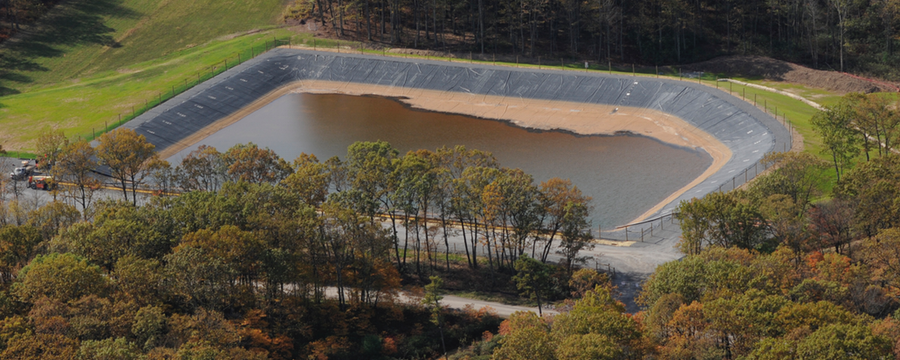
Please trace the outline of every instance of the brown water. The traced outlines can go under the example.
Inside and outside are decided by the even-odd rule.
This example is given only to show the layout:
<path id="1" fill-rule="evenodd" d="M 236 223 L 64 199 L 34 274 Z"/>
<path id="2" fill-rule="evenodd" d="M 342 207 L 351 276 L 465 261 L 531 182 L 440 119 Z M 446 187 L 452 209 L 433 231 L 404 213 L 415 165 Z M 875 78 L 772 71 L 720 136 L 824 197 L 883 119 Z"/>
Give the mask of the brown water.
<path id="1" fill-rule="evenodd" d="M 600 225 L 607 230 L 630 221 L 698 176 L 713 162 L 705 152 L 669 146 L 653 139 L 637 136 L 581 136 L 559 131 L 537 131 L 520 128 L 498 121 L 411 109 L 392 99 L 342 95 L 288 94 L 169 159 L 174 164 L 202 143 L 212 146 L 223 152 L 235 144 L 251 142 L 270 148 L 290 162 L 302 152 L 314 154 L 322 161 L 333 156 L 345 157 L 348 146 L 357 141 L 388 141 L 403 154 L 409 150 L 424 149 L 434 150 L 442 146 L 464 145 L 468 148 L 489 151 L 506 167 L 520 168 L 533 175 L 537 183 L 553 177 L 568 178 L 585 193 L 593 198 L 594 212 L 594 230 Z"/>

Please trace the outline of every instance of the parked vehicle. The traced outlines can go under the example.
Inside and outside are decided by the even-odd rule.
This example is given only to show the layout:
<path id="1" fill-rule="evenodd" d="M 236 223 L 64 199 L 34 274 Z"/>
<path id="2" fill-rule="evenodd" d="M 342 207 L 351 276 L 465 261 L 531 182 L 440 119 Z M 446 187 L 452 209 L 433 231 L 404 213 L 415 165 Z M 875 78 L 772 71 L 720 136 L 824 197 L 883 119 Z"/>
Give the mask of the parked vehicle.
<path id="1" fill-rule="evenodd" d="M 35 169 L 35 165 L 29 165 L 29 161 L 22 161 L 22 167 L 16 167 L 10 174 L 10 179 L 15 181 L 24 180 L 33 175 Z"/>

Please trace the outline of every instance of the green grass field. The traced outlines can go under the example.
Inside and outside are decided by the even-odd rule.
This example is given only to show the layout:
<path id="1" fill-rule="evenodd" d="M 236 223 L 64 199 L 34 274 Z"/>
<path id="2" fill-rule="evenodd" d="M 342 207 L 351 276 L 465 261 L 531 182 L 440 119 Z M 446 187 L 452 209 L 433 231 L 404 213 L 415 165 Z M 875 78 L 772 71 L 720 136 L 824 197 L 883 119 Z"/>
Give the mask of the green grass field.
<path id="1" fill-rule="evenodd" d="M 253 53 L 259 53 L 275 38 L 301 40 L 301 36 L 276 26 L 283 7 L 283 0 L 260 0 L 227 2 L 206 0 L 184 1 L 158 0 L 71 0 L 63 3 L 46 15 L 22 41 L 9 41 L 0 48 L 0 121 L 0 142 L 6 150 L 34 150 L 33 140 L 46 129 L 63 129 L 69 136 L 88 136 L 129 114 L 161 96 L 184 90 L 192 81 L 216 68 L 237 64 L 239 53 L 244 61 Z"/>

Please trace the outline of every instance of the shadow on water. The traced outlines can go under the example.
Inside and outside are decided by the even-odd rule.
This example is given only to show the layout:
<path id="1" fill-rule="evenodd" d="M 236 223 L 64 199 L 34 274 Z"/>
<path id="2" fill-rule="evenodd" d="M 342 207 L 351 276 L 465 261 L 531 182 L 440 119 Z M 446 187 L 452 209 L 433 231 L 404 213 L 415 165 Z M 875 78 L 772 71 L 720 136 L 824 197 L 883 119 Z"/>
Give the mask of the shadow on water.
<path id="1" fill-rule="evenodd" d="M 61 57 L 67 52 L 62 46 L 70 47 L 93 44 L 114 47 L 119 46 L 113 37 L 114 29 L 106 25 L 106 19 L 110 17 L 119 18 L 137 18 L 142 14 L 121 6 L 123 0 L 79 0 L 61 4 L 47 14 L 32 28 L 22 32 L 16 37 L 5 42 L 0 49 L 0 96 L 16 93 L 12 88 L 17 84 L 31 83 L 33 79 L 20 72 L 45 72 L 50 70 L 39 63 L 41 59 Z"/>

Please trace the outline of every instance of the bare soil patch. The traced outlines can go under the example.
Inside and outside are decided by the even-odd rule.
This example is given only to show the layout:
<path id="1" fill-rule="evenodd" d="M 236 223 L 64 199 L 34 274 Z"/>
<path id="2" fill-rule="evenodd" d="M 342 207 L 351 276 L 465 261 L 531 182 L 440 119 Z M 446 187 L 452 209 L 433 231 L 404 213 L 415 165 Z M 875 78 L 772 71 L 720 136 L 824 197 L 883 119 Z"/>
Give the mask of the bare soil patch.
<path id="1" fill-rule="evenodd" d="M 892 92 L 897 90 L 889 85 L 865 79 L 834 71 L 816 70 L 788 62 L 760 56 L 725 56 L 702 62 L 683 66 L 682 70 L 711 72 L 777 81 L 789 82 L 836 92 L 843 94 L 853 92 L 869 93 L 876 92 Z"/>

